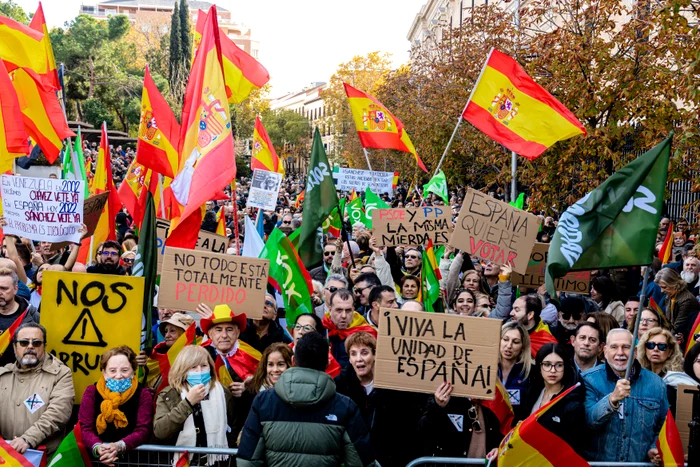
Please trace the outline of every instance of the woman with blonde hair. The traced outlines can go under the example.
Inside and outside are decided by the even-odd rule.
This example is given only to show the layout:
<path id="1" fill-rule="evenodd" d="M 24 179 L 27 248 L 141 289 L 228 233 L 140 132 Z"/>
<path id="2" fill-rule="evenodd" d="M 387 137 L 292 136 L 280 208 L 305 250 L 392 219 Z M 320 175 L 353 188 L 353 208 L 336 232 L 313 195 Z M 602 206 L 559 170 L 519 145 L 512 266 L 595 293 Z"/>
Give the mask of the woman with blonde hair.
<path id="1" fill-rule="evenodd" d="M 271 389 L 279 379 L 282 373 L 293 366 L 292 361 L 293 352 L 287 344 L 281 343 L 274 343 L 267 347 L 262 354 L 259 363 L 258 367 L 249 387 L 249 391 L 256 394 L 264 390 Z"/>
<path id="2" fill-rule="evenodd" d="M 683 372 L 683 354 L 679 346 L 677 341 L 671 332 L 660 327 L 654 327 L 641 336 L 637 345 L 637 357 L 642 367 L 653 372 L 662 378 L 670 371 Z"/>
<path id="3" fill-rule="evenodd" d="M 169 384 L 157 397 L 154 425 L 154 436 L 169 445 L 220 448 L 235 447 L 235 440 L 228 437 L 228 426 L 234 426 L 233 414 L 234 402 L 231 392 L 219 383 L 213 361 L 205 348 L 198 346 L 187 346 L 180 351 L 169 372 Z M 218 465 L 229 458 L 224 455 L 196 455 L 191 455 L 190 465 Z M 179 455 L 175 454 L 175 464 Z"/>
<path id="4" fill-rule="evenodd" d="M 533 364 L 529 334 L 523 326 L 516 322 L 508 322 L 502 326 L 498 363 L 498 376 L 510 395 L 510 401 L 512 406 L 519 406 L 527 388 L 529 377 Z"/>
<path id="5" fill-rule="evenodd" d="M 686 283 L 681 277 L 679 273 L 670 268 L 663 268 L 655 276 L 655 282 L 666 296 L 666 308 L 665 313 L 675 330 L 683 335 L 683 342 L 688 342 L 688 338 L 693 324 L 694 317 L 700 310 L 700 304 L 688 288 Z"/>

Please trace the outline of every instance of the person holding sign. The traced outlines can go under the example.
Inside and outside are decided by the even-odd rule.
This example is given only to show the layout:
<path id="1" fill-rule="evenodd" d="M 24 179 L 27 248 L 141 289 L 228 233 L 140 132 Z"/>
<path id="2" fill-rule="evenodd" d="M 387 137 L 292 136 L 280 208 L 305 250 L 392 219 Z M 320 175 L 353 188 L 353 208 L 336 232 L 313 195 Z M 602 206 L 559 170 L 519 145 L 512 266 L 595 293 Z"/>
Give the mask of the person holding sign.
<path id="1" fill-rule="evenodd" d="M 99 461 L 110 466 L 114 464 L 123 453 L 149 441 L 152 433 L 151 426 L 154 410 L 152 392 L 138 384 L 136 373 L 136 353 L 126 345 L 107 350 L 102 356 L 100 362 L 102 376 L 98 382 L 86 389 L 83 395 L 78 416 L 84 444 Z"/>

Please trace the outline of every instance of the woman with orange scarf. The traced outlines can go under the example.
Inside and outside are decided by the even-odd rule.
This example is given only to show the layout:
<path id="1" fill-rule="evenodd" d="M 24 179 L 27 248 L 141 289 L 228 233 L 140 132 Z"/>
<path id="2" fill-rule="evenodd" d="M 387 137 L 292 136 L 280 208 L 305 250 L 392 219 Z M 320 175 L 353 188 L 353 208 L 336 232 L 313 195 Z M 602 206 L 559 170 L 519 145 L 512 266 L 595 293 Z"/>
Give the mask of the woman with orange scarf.
<path id="1" fill-rule="evenodd" d="M 152 422 L 154 411 L 153 396 L 149 389 L 139 386 L 136 375 L 136 354 L 127 345 L 107 350 L 102 356 L 100 366 L 103 375 L 97 383 L 85 389 L 81 403 L 78 416 L 84 444 L 100 462 L 112 466 L 125 453 L 145 443 L 150 439 L 152 431 Z"/>

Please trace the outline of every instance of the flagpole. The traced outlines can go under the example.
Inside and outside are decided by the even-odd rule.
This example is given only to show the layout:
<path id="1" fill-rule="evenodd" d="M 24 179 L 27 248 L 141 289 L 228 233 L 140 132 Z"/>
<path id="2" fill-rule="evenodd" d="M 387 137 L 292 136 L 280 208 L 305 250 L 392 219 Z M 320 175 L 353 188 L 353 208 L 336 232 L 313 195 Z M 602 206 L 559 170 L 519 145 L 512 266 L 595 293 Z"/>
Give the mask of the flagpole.
<path id="1" fill-rule="evenodd" d="M 515 151 L 511 151 L 511 202 L 515 202 L 517 195 L 517 155 Z M 520 17 L 519 10 L 521 5 L 520 0 L 516 0 L 515 6 L 514 17 L 514 21 L 516 29 L 518 34 L 517 38 L 519 39 L 520 29 Z M 517 55 L 517 45 L 516 47 L 516 57 Z"/>
<path id="2" fill-rule="evenodd" d="M 370 163 L 370 162 L 367 149 L 363 147 L 363 151 L 365 156 L 368 167 L 371 173 L 372 180 L 372 184 L 375 185 L 375 189 L 376 189 L 376 185 L 374 173 L 372 172 L 374 172 Z"/>
<path id="3" fill-rule="evenodd" d="M 165 210 L 164 203 L 163 183 L 164 177 L 162 174 L 158 174 L 158 185 L 160 196 L 160 202 L 161 214 L 165 220 L 166 219 L 169 218 L 168 217 Z"/>
<path id="4" fill-rule="evenodd" d="M 624 379 L 629 381 L 630 376 L 634 361 L 635 361 L 634 353 L 635 347 L 634 345 L 639 328 L 641 319 L 641 312 L 644 306 L 644 303 L 646 299 L 646 291 L 651 270 L 651 265 L 647 265 L 644 274 L 641 294 L 639 303 L 639 307 L 636 316 L 632 339 L 632 347 L 630 351 L 627 368 Z"/>

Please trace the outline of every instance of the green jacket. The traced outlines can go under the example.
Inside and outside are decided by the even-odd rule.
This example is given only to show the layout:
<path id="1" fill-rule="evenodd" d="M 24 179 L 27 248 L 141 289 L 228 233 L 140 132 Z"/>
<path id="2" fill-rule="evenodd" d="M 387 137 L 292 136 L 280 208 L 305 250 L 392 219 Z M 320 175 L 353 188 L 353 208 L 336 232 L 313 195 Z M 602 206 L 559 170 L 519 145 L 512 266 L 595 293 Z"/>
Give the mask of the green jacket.
<path id="1" fill-rule="evenodd" d="M 326 373 L 305 368 L 295 367 L 284 372 L 273 389 L 261 392 L 256 397 L 243 430 L 238 452 L 237 465 L 243 467 L 283 466 L 288 467 L 324 467 L 329 466 L 361 467 L 374 465 L 374 453 L 370 443 L 369 433 L 360 415 L 358 407 L 348 397 L 337 394 L 334 382 Z"/>

